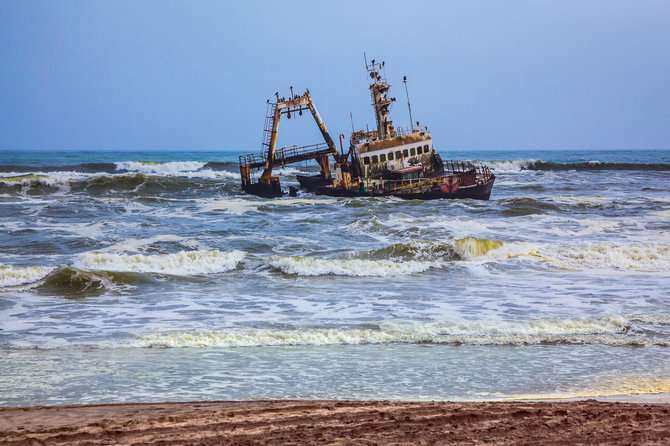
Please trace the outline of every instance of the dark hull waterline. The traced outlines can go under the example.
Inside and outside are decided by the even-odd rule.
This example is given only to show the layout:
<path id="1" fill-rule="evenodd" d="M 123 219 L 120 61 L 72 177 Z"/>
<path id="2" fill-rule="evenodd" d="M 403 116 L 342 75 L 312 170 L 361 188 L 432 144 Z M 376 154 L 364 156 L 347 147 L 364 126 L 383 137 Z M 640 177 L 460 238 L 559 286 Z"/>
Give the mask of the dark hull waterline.
<path id="1" fill-rule="evenodd" d="M 416 199 L 424 200 L 441 199 L 468 199 L 489 200 L 495 179 L 495 176 L 491 176 L 487 181 L 472 185 L 466 186 L 462 186 L 452 192 L 444 191 L 442 188 L 428 191 L 409 193 L 405 193 L 394 191 L 384 191 L 370 190 L 364 191 L 353 189 L 336 188 L 328 184 L 324 184 L 319 175 L 313 176 L 304 176 L 298 175 L 297 178 L 300 184 L 301 188 L 313 192 L 318 195 L 323 195 L 339 197 L 382 196 L 391 196 L 409 200 Z"/>

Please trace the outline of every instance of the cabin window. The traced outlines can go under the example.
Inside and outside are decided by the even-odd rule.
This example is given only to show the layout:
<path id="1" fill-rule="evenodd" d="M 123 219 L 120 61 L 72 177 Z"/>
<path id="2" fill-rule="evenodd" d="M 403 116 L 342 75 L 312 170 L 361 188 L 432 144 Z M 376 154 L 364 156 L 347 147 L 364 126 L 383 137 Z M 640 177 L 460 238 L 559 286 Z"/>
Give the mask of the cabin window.
<path id="1" fill-rule="evenodd" d="M 364 162 L 365 165 L 369 165 L 370 163 L 370 159 L 369 157 L 365 157 L 363 158 Z"/>
<path id="2" fill-rule="evenodd" d="M 386 154 L 380 154 L 380 162 L 386 162 Z"/>
<path id="3" fill-rule="evenodd" d="M 393 152 L 389 152 L 388 155 L 388 160 L 390 161 L 394 159 L 394 155 Z"/>
<path id="4" fill-rule="evenodd" d="M 429 153 L 429 147 L 430 146 L 426 145 L 424 147 L 424 153 Z"/>
<path id="5" fill-rule="evenodd" d="M 416 150 L 415 148 L 411 148 L 410 151 L 411 156 L 415 156 L 416 154 Z"/>
<path id="6" fill-rule="evenodd" d="M 373 155 L 371 158 L 371 162 L 374 164 L 378 163 L 379 159 L 378 161 L 378 157 L 377 155 Z"/>
<path id="7" fill-rule="evenodd" d="M 402 155 L 401 151 L 397 151 L 396 150 L 395 155 L 396 160 L 400 159 L 402 156 Z"/>
<path id="8" fill-rule="evenodd" d="M 404 157 L 408 157 L 409 155 L 408 149 L 404 149 L 403 151 L 403 155 Z"/>

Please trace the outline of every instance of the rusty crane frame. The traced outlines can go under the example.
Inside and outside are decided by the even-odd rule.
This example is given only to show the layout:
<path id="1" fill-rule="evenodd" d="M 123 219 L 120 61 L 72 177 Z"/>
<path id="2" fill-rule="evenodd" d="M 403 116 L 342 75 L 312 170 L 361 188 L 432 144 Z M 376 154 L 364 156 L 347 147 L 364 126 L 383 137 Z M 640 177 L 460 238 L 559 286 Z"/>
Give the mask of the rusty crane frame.
<path id="1" fill-rule="evenodd" d="M 331 181 L 329 157 L 338 155 L 335 145 L 307 89 L 302 95 L 294 95 L 292 86 L 290 99 L 282 98 L 275 92 L 276 102 L 268 102 L 261 153 L 244 155 L 239 157 L 239 161 L 242 189 L 247 193 L 270 198 L 283 195 L 278 178 L 272 176 L 272 169 L 289 164 L 314 159 L 319 163 L 321 176 L 324 181 Z M 292 146 L 276 149 L 276 145 L 279 125 L 282 115 L 287 115 L 288 119 L 302 115 L 307 109 L 311 113 L 326 143 L 319 143 L 300 147 Z M 257 182 L 252 182 L 251 170 L 263 168 L 263 172 Z"/>

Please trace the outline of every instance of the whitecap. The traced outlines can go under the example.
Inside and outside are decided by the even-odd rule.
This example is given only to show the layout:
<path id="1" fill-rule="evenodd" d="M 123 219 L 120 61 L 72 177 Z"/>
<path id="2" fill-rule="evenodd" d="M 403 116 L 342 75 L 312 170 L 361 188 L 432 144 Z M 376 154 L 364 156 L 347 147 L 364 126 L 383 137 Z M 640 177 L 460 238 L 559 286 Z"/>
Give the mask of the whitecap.
<path id="1" fill-rule="evenodd" d="M 192 161 L 151 162 L 133 161 L 115 162 L 116 170 L 123 170 L 131 172 L 136 172 L 150 174 L 166 175 L 166 176 L 189 172 L 197 171 L 206 165 L 206 162 Z"/>
<path id="2" fill-rule="evenodd" d="M 535 166 L 535 164 L 542 161 L 532 159 L 518 159 L 520 160 L 498 161 L 489 161 L 486 163 L 490 169 L 496 173 L 517 173 L 527 169 Z"/>
<path id="3" fill-rule="evenodd" d="M 16 286 L 34 283 L 40 281 L 56 268 L 50 267 L 38 266 L 16 267 L 0 264 L 0 288 L 14 287 Z"/>
<path id="4" fill-rule="evenodd" d="M 422 272 L 434 267 L 440 267 L 439 262 L 415 261 L 409 261 L 395 262 L 383 260 L 337 259 L 332 259 L 292 256 L 277 256 L 270 257 L 269 261 L 270 265 L 288 274 L 293 274 L 301 276 L 318 276 L 325 275 L 382 277 L 403 275 Z"/>
<path id="5" fill-rule="evenodd" d="M 589 243 L 572 246 L 559 246 L 536 244 L 528 242 L 507 242 L 497 248 L 489 251 L 477 259 L 485 261 L 502 261 L 513 258 L 521 258 L 536 259 L 551 264 L 560 268 L 583 270 L 583 269 L 657 271 L 670 271 L 670 246 L 650 243 L 631 243 L 625 244 L 603 243 Z"/>
<path id="6" fill-rule="evenodd" d="M 127 254 L 119 254 L 100 252 L 83 253 L 75 263 L 77 267 L 86 269 L 110 271 L 150 273 L 160 273 L 185 276 L 218 273 L 229 271 L 237 267 L 238 263 L 242 261 L 245 256 L 244 252 L 236 250 L 228 251 L 208 250 L 200 250 L 196 251 L 185 251 L 169 254 L 146 255 L 138 254 L 133 255 Z"/>
<path id="7" fill-rule="evenodd" d="M 631 322 L 623 316 L 611 315 L 596 319 L 542 319 L 522 321 L 489 320 L 473 321 L 468 320 L 429 322 L 401 321 L 385 321 L 363 327 L 340 327 L 336 328 L 300 327 L 285 329 L 232 327 L 215 330 L 189 330 L 148 334 L 140 336 L 129 344 L 135 347 L 222 347 L 304 345 L 417 343 L 483 345 L 522 345 L 552 343 L 618 345 L 669 345 L 668 339 L 635 338 L 626 334 Z"/>

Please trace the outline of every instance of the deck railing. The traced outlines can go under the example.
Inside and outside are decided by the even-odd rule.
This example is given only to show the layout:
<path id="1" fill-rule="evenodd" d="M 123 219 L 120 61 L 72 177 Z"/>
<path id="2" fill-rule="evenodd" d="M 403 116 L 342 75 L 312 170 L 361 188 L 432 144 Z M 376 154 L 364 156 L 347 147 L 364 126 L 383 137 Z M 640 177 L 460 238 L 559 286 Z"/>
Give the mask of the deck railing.
<path id="1" fill-rule="evenodd" d="M 444 177 L 443 175 L 435 177 L 427 177 L 399 180 L 365 181 L 366 187 L 373 190 L 398 191 L 418 189 L 434 189 L 436 183 L 441 183 Z M 445 174 L 461 175 L 474 171 L 475 176 L 473 180 L 476 182 L 481 181 L 488 182 L 493 175 L 487 166 L 480 162 L 448 160 L 444 162 L 445 170 Z"/>
<path id="2" fill-rule="evenodd" d="M 324 155 L 331 154 L 332 151 L 326 143 L 318 143 L 310 145 L 298 147 L 299 146 L 290 146 L 284 147 L 275 151 L 273 166 L 274 167 L 301 161 Z M 268 156 L 268 150 L 266 149 L 260 153 L 254 154 L 250 154 L 239 156 L 239 162 L 240 166 L 247 166 L 251 168 L 255 168 L 264 167 Z"/>
<path id="3" fill-rule="evenodd" d="M 395 130 L 395 136 L 404 136 L 409 135 L 416 132 L 428 132 L 428 127 L 426 126 L 415 126 L 413 127 L 397 127 L 393 130 Z"/>
<path id="4" fill-rule="evenodd" d="M 446 172 L 459 173 L 463 173 L 474 170 L 477 175 L 481 176 L 487 182 L 493 175 L 488 167 L 484 164 L 480 162 L 465 161 L 459 160 L 448 160 L 444 162 L 444 167 Z"/>

